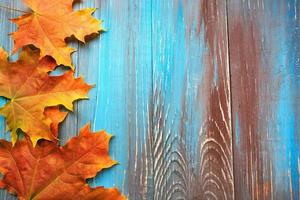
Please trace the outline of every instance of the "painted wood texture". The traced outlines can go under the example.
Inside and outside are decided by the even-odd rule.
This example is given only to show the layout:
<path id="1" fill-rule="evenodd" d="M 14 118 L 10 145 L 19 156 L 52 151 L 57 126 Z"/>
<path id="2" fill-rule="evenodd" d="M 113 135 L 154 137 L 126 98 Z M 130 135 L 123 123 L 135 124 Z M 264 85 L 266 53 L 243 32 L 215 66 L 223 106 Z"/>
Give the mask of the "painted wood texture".
<path id="1" fill-rule="evenodd" d="M 72 43 L 78 50 L 73 56 L 77 75 L 83 75 L 88 83 L 97 85 L 90 93 L 90 100 L 78 102 L 75 106 L 75 112 L 70 114 L 62 126 L 60 135 L 62 144 L 72 137 L 86 123 L 91 122 L 93 130 L 105 129 L 115 136 L 111 144 L 111 156 L 119 161 L 119 165 L 102 173 L 90 182 L 93 186 L 119 187 L 131 200 L 152 199 L 158 200 L 177 199 L 217 199 L 224 200 L 299 199 L 300 131 L 299 115 L 300 111 L 300 52 L 299 46 L 300 30 L 299 17 L 300 1 L 294 0 L 162 0 L 86 0 L 79 4 L 75 4 L 75 8 L 98 7 L 95 16 L 104 20 L 105 27 L 108 31 L 85 45 L 76 42 Z M 18 0 L 0 0 L 0 43 L 7 50 L 12 50 L 12 41 L 7 35 L 16 29 L 8 20 L 21 14 L 27 8 Z M 9 134 L 5 133 L 5 121 L 1 118 L 0 128 L 2 137 L 9 138 Z M 16 199 L 1 190 L 0 199 Z"/>
<path id="2" fill-rule="evenodd" d="M 228 7 L 230 56 L 230 63 L 232 86 L 232 116 L 234 135 L 234 174 L 236 199 L 253 199 L 257 200 L 272 199 L 300 199 L 299 186 L 300 144 L 300 125 L 299 121 L 300 111 L 300 48 L 299 44 L 300 34 L 300 1 L 294 0 L 276 1 L 262 0 L 253 1 L 249 0 L 242 1 L 234 0 L 228 0 Z"/>

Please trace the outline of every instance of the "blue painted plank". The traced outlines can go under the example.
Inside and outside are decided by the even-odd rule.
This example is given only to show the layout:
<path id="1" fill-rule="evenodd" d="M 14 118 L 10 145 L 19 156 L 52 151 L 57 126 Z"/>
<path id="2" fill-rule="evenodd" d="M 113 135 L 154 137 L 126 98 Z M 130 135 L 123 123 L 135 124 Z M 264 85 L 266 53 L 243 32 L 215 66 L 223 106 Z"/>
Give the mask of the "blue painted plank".
<path id="1" fill-rule="evenodd" d="M 234 199 L 233 190 L 233 176 L 231 142 L 231 131 L 230 94 L 226 20 L 226 1 L 203 1 L 199 0 L 191 1 L 167 1 L 153 0 L 152 14 L 153 18 L 153 87 L 154 91 L 153 132 L 151 147 L 153 151 L 153 175 L 154 199 Z"/>
<path id="2" fill-rule="evenodd" d="M 151 34 L 151 1 L 144 1 L 140 2 L 134 1 L 103 0 L 101 1 L 87 1 L 81 6 L 86 7 L 95 7 L 99 8 L 94 14 L 99 18 L 104 20 L 104 27 L 108 30 L 85 46 L 80 46 L 78 54 L 79 55 L 78 68 L 79 74 L 83 74 L 90 83 L 96 83 L 96 87 L 92 90 L 89 101 L 81 101 L 78 106 L 77 118 L 79 127 L 91 120 L 93 130 L 105 129 L 115 136 L 111 143 L 111 156 L 119 162 L 117 166 L 105 171 L 92 181 L 93 186 L 102 185 L 109 187 L 118 187 L 131 199 L 141 199 L 139 195 L 145 186 L 137 184 L 144 179 L 149 177 L 139 177 L 137 173 L 143 169 L 138 160 L 143 151 L 146 136 L 150 128 L 150 110 L 152 95 Z"/>

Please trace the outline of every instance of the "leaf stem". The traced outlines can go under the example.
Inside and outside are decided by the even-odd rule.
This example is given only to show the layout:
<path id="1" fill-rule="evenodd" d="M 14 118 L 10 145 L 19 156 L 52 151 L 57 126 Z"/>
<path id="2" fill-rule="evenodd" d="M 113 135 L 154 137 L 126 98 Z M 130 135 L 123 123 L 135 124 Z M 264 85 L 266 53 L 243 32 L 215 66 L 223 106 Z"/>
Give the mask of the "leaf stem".
<path id="1" fill-rule="evenodd" d="M 0 8 L 12 11 L 15 11 L 24 13 L 28 13 L 28 12 L 21 10 L 13 8 L 8 7 L 1 5 L 0 4 Z"/>

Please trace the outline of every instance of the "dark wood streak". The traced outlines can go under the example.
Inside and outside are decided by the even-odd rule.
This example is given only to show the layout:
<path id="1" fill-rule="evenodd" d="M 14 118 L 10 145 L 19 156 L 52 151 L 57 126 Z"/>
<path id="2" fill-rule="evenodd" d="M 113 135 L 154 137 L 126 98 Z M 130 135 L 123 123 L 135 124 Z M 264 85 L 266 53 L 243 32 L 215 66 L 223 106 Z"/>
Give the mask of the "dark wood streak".
<path id="1" fill-rule="evenodd" d="M 199 154 L 201 158 L 200 163 L 199 183 L 200 187 L 197 199 L 234 199 L 233 168 L 232 142 L 231 117 L 230 91 L 229 70 L 227 41 L 226 10 L 226 1 L 211 0 L 213 1 L 202 1 L 200 16 L 200 24 L 198 30 L 201 33 L 201 27 L 204 28 L 206 44 L 209 50 L 206 56 L 206 79 L 204 79 L 204 84 L 207 88 L 207 106 L 208 108 L 206 116 L 205 132 L 202 140 L 199 141 Z"/>
<path id="2" fill-rule="evenodd" d="M 249 0 L 243 1 L 229 0 L 229 37 L 232 89 L 232 94 L 234 133 L 234 158 L 236 198 L 248 200 L 291 199 L 299 199 L 297 184 L 293 184 L 292 180 L 298 177 L 296 170 L 299 157 L 297 150 L 291 151 L 285 144 L 298 142 L 299 132 L 297 123 L 288 123 L 283 119 L 285 114 L 278 110 L 283 110 L 291 104 L 293 108 L 292 115 L 298 116 L 299 110 L 295 99 L 299 99 L 299 87 L 298 83 L 299 77 L 298 63 L 293 61 L 300 58 L 297 54 L 297 42 L 299 21 L 299 1 L 275 1 Z M 280 93 L 284 90 L 289 90 L 293 88 L 290 96 L 281 97 Z M 280 163 L 290 163 L 294 162 L 294 166 Z M 285 48 L 289 48 L 288 53 L 284 52 Z M 282 64 L 280 59 L 286 56 Z M 294 178 L 290 173 L 294 169 Z M 280 41 L 285 41 L 284 46 Z M 284 101 L 284 105 L 279 104 Z M 295 128 L 295 133 L 291 130 Z M 291 139 L 291 135 L 296 138 Z"/>
<path id="3" fill-rule="evenodd" d="M 239 121 L 239 129 L 234 129 L 234 148 L 235 190 L 237 199 L 252 199 L 258 200 L 263 199 L 264 193 L 263 170 L 262 144 L 263 136 L 259 131 L 259 109 L 260 105 L 259 96 L 260 92 L 259 81 L 261 63 L 260 40 L 260 34 L 259 25 L 256 17 L 248 12 L 242 12 L 245 5 L 240 4 L 235 1 L 231 1 L 229 16 L 229 27 L 230 59 L 232 87 L 233 121 L 235 126 L 238 126 L 236 121 Z M 250 10 L 252 12 L 257 14 L 256 10 Z"/>
<path id="4" fill-rule="evenodd" d="M 238 106 L 234 106 L 233 113 L 238 113 L 239 119 L 242 122 L 240 127 L 241 133 L 239 137 L 243 138 L 240 142 L 240 148 L 236 149 L 235 154 L 235 158 L 240 161 L 235 162 L 235 169 L 236 191 L 242 191 L 244 184 L 248 185 L 249 195 L 252 197 L 249 199 L 259 199 L 263 192 L 262 172 L 262 159 L 259 153 L 261 150 L 261 136 L 258 132 L 259 101 L 258 96 L 259 92 L 258 81 L 260 61 L 259 54 L 258 31 L 255 27 L 256 25 L 254 21 L 250 24 L 238 20 L 231 24 L 230 38 L 231 58 L 232 74 L 233 104 Z M 237 192 L 237 198 L 245 198 L 244 194 L 241 192 Z M 235 116 L 233 120 L 237 120 Z"/>

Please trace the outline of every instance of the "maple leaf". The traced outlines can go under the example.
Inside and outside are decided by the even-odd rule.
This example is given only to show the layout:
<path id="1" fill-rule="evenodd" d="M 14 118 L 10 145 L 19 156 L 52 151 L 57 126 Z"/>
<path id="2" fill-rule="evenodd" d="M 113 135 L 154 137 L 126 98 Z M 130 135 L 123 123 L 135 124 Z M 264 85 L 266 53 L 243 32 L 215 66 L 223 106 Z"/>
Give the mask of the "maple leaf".
<path id="1" fill-rule="evenodd" d="M 73 101 L 80 99 L 86 99 L 88 91 L 90 90 L 92 86 L 85 84 L 82 78 L 74 79 L 72 69 L 59 76 L 50 76 L 48 72 L 52 70 L 56 67 L 55 61 L 49 57 L 45 57 L 39 61 L 39 51 L 28 48 L 25 48 L 21 54 L 20 59 L 16 62 L 10 63 L 5 56 L 1 56 L 0 61 L 0 95 L 10 100 L 4 107 L 0 108 L 0 114 L 6 117 L 7 121 L 8 129 L 12 131 L 12 140 L 14 144 L 17 139 L 17 130 L 20 129 L 28 135 L 29 135 L 34 145 L 41 138 L 54 141 L 56 140 L 58 123 L 64 119 L 66 113 L 60 113 L 57 107 L 45 112 L 45 108 L 55 106 L 62 105 L 69 110 L 73 110 Z M 0 55 L 4 55 L 5 55 L 4 50 L 0 50 Z"/>
<path id="2" fill-rule="evenodd" d="M 2 140 L 0 142 L 0 171 L 4 176 L 0 183 L 0 188 L 7 188 L 8 192 L 15 193 L 22 200 L 56 200 L 60 199 L 67 200 L 79 199 L 84 200 L 122 200 L 126 198 L 115 188 L 107 189 L 101 187 L 91 188 L 86 184 L 86 179 L 92 178 L 103 169 L 111 167 L 117 163 L 109 157 L 109 142 L 112 136 L 103 131 L 93 133 L 89 130 L 91 126 L 87 125 L 80 130 L 79 136 L 72 138 L 64 147 L 58 147 L 55 143 L 43 140 L 38 143 L 34 149 L 31 142 L 27 139 L 19 140 L 14 146 L 9 142 Z"/>
<path id="3" fill-rule="evenodd" d="M 26 45 L 32 44 L 33 45 L 41 50 L 41 57 L 48 55 L 53 57 L 56 61 L 58 65 L 72 66 L 70 54 L 75 51 L 73 48 L 68 47 L 65 41 L 67 37 L 75 36 L 80 41 L 85 42 L 85 36 L 98 33 L 104 29 L 101 27 L 102 21 L 95 19 L 92 15 L 95 10 L 94 8 L 90 8 L 77 11 L 73 11 L 72 6 L 74 0 L 23 0 L 23 2 L 31 8 L 32 12 L 11 20 L 18 25 L 18 30 L 12 34 L 14 41 L 14 52 Z"/>
<path id="4" fill-rule="evenodd" d="M 58 137 L 58 129 L 59 123 L 61 123 L 66 117 L 68 113 L 66 112 L 62 112 L 60 111 L 58 106 L 53 106 L 55 107 L 49 107 L 45 108 L 44 113 L 45 116 L 50 119 L 52 123 L 51 122 L 50 129 L 54 137 Z"/>
<path id="5" fill-rule="evenodd" d="M 8 58 L 8 55 L 6 51 L 2 48 L 0 48 L 0 60 L 4 60 Z"/>

